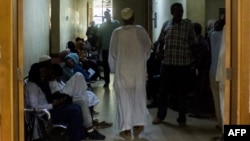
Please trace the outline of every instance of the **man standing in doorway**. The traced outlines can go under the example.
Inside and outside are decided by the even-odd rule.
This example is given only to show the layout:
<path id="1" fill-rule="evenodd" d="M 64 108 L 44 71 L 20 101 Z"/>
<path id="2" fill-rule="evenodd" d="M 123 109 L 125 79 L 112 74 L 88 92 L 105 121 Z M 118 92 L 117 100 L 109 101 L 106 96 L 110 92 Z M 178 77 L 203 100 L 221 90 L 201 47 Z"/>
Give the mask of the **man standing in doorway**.
<path id="1" fill-rule="evenodd" d="M 183 7 L 181 3 L 175 3 L 171 5 L 171 13 L 173 17 L 172 19 L 167 21 L 164 23 L 158 40 L 165 42 L 164 49 L 164 57 L 162 63 L 162 67 L 160 73 L 160 84 L 159 99 L 159 103 L 158 110 L 156 118 L 151 122 L 154 124 L 160 124 L 165 118 L 167 114 L 168 98 L 170 95 L 176 97 L 176 107 L 179 113 L 177 120 L 180 126 L 186 125 L 187 100 L 187 96 L 188 90 L 189 80 L 191 69 L 191 63 L 194 61 L 195 51 L 198 42 L 191 22 L 186 20 L 182 20 L 183 12 Z"/>
<path id="2" fill-rule="evenodd" d="M 105 22 L 101 24 L 99 28 L 97 33 L 98 39 L 98 45 L 100 50 L 102 54 L 102 58 L 104 73 L 104 79 L 105 83 L 103 87 L 105 88 L 109 86 L 110 80 L 110 70 L 108 62 L 108 58 L 109 50 L 110 40 L 112 33 L 114 29 L 120 26 L 120 24 L 119 22 L 115 20 L 111 20 L 111 17 L 110 10 L 106 10 L 104 13 L 104 16 L 106 20 Z"/>

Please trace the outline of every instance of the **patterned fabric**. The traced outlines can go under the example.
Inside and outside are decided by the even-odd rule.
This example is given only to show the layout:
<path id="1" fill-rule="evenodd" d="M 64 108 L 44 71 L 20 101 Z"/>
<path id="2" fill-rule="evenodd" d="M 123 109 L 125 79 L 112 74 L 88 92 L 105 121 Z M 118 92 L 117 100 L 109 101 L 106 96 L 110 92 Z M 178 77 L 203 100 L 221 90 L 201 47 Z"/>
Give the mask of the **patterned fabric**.
<path id="1" fill-rule="evenodd" d="M 106 22 L 100 25 L 100 28 L 98 30 L 97 35 L 102 38 L 101 45 L 103 50 L 109 50 L 110 40 L 112 33 L 114 29 L 120 26 L 120 23 L 117 21 L 114 20 L 110 22 Z"/>
<path id="2" fill-rule="evenodd" d="M 179 23 L 175 24 L 172 23 L 172 19 L 164 23 L 159 37 L 159 41 L 165 41 L 164 52 L 164 56 L 163 64 L 167 65 L 182 66 L 189 65 L 193 60 L 192 52 L 191 51 L 191 47 L 198 43 L 195 34 L 192 23 L 185 20 L 183 20 Z"/>

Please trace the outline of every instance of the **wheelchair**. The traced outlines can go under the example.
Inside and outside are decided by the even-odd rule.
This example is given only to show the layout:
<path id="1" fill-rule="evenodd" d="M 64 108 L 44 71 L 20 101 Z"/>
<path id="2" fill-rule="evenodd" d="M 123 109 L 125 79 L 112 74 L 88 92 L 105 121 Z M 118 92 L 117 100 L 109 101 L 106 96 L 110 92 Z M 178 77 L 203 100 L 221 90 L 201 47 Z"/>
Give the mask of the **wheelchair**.
<path id="1" fill-rule="evenodd" d="M 32 108 L 28 107 L 26 102 L 24 102 L 24 123 L 25 141 L 67 141 L 67 126 L 63 124 L 54 124 L 52 121 L 50 113 L 48 109 L 44 109 Z M 27 83 L 28 77 L 25 77 L 24 80 L 24 85 Z"/>

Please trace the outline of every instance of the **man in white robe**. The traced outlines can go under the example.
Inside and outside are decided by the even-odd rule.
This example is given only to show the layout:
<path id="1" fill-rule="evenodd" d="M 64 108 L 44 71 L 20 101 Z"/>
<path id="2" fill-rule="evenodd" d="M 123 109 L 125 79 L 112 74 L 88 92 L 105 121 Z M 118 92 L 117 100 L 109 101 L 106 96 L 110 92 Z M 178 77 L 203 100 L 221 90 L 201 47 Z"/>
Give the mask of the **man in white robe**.
<path id="1" fill-rule="evenodd" d="M 222 113 L 221 108 L 221 102 L 220 85 L 218 80 L 216 80 L 216 76 L 218 72 L 217 72 L 219 60 L 219 56 L 221 48 L 223 28 L 224 24 L 224 20 L 218 20 L 215 24 L 214 30 L 211 35 L 211 41 L 210 39 L 211 45 L 211 57 L 210 76 L 210 86 L 212 91 L 214 103 L 215 113 L 218 124 L 218 126 L 221 130 L 223 127 L 223 121 L 221 113 Z"/>
<path id="2" fill-rule="evenodd" d="M 216 141 L 223 141 L 224 139 L 224 107 L 224 102 L 225 90 L 226 72 L 225 56 L 226 46 L 226 41 L 225 37 L 226 35 L 225 30 L 226 30 L 225 26 L 223 27 L 222 38 L 220 47 L 220 51 L 219 53 L 217 69 L 216 76 L 216 81 L 220 82 L 219 83 L 219 105 L 221 113 L 222 121 L 220 126 L 222 127 L 222 135 L 218 137 Z"/>
<path id="3" fill-rule="evenodd" d="M 118 28 L 114 30 L 112 34 L 110 43 L 109 56 L 108 60 L 111 72 L 114 72 L 114 88 L 116 95 L 117 99 L 118 117 L 118 126 L 120 131 L 120 136 L 127 138 L 131 138 L 131 130 L 132 128 L 135 136 L 137 136 L 143 129 L 146 124 L 146 116 L 147 112 L 146 105 L 146 78 L 147 76 L 146 63 L 150 55 L 151 48 L 152 44 L 150 39 L 145 29 L 141 26 L 137 25 L 133 25 L 134 19 L 134 15 L 133 10 L 129 8 L 126 8 L 121 11 L 121 16 L 125 24 L 125 25 Z"/>

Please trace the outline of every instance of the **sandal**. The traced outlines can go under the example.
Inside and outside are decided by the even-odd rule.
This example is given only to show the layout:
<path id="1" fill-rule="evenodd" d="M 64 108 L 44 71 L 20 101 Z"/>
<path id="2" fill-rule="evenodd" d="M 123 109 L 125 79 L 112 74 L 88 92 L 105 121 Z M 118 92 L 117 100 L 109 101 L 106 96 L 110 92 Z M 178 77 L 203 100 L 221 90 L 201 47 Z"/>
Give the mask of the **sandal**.
<path id="1" fill-rule="evenodd" d="M 144 126 L 134 126 L 133 129 L 134 136 L 138 137 L 141 132 L 144 131 Z"/>
<path id="2" fill-rule="evenodd" d="M 132 136 L 131 134 L 131 130 L 126 130 L 121 132 L 118 134 L 126 140 L 126 141 L 129 140 L 130 141 Z"/>
<path id="3" fill-rule="evenodd" d="M 97 130 L 98 129 L 99 129 L 111 127 L 113 124 L 111 123 L 105 122 L 107 121 L 103 121 L 101 122 L 100 122 L 95 125 Z"/>
<path id="4" fill-rule="evenodd" d="M 95 126 L 99 124 L 99 120 L 98 119 L 94 119 L 92 123 L 93 123 L 93 126 Z"/>

